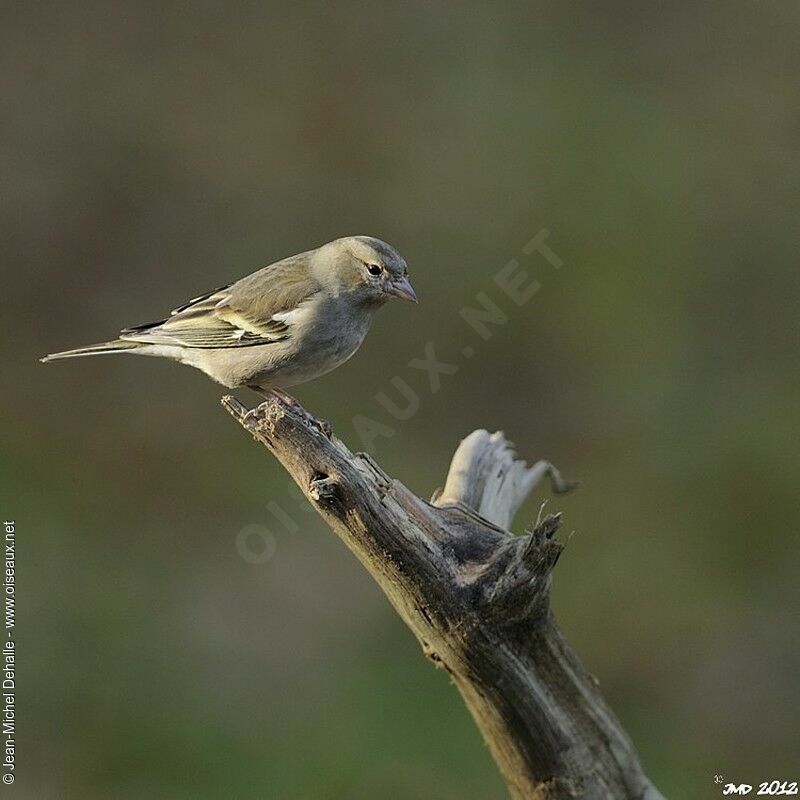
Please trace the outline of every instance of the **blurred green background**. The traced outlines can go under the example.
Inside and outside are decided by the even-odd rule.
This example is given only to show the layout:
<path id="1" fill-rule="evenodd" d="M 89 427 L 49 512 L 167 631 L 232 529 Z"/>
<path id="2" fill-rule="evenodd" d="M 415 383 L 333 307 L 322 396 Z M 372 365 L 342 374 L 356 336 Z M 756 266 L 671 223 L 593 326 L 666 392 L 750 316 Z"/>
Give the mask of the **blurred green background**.
<path id="1" fill-rule="evenodd" d="M 355 449 L 354 412 L 396 429 L 372 448 L 382 467 L 425 496 L 441 483 L 456 442 L 475 427 L 503 428 L 527 459 L 548 458 L 585 484 L 575 495 L 551 501 L 574 535 L 556 571 L 554 608 L 564 630 L 625 724 L 653 780 L 672 798 L 717 797 L 714 774 L 742 782 L 800 778 L 797 487 L 800 481 L 797 307 L 800 192 L 800 7 L 795 3 L 338 3 L 79 3 L 5 4 L 0 61 L 3 264 L 2 511 L 18 524 L 19 763 L 16 795 L 33 798 L 278 798 L 282 800 L 486 800 L 505 797 L 502 783 L 453 686 L 422 657 L 417 644 L 346 549 L 288 490 L 286 474 L 218 406 L 221 389 L 193 370 L 155 360 L 119 357 L 40 365 L 43 353 L 100 340 L 271 261 L 348 233 L 369 233 L 393 243 L 406 257 L 422 303 L 387 307 L 354 360 L 295 394 Z M 523 308 L 504 301 L 492 277 L 515 256 L 543 287 Z M 504 307 L 510 320 L 483 343 L 458 314 L 482 290 Z M 420 413 L 397 424 L 375 399 L 398 374 L 420 393 Z M 434 395 L 409 363 L 428 343 L 459 368 Z M 559 271 L 520 250 L 543 227 L 564 265 Z M 254 564 L 237 553 L 237 536 L 249 524 L 253 549 L 264 539 L 265 558 Z M 517 519 L 518 531 L 536 515 L 540 492 Z"/>

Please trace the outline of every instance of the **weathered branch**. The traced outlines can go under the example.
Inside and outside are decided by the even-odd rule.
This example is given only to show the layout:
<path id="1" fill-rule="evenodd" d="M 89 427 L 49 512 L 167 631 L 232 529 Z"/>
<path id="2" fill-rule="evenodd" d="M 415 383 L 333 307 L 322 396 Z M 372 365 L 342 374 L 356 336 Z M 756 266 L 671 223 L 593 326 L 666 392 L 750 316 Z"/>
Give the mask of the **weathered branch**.
<path id="1" fill-rule="evenodd" d="M 555 538 L 561 515 L 549 515 L 522 537 L 507 532 L 516 510 L 539 480 L 548 474 L 556 493 L 572 488 L 547 461 L 528 468 L 516 458 L 503 434 L 476 431 L 462 442 L 454 456 L 444 488 L 428 503 L 388 477 L 367 454 L 354 454 L 305 413 L 274 396 L 250 412 L 231 396 L 222 401 L 234 417 L 277 457 L 318 512 L 361 561 L 420 642 L 426 656 L 449 673 L 474 718 L 515 800 L 578 798 L 590 800 L 657 800 L 662 797 L 643 773 L 632 744 L 557 627 L 549 607 L 551 572 L 563 547 Z"/>
<path id="2" fill-rule="evenodd" d="M 476 430 L 462 441 L 453 457 L 444 489 L 434 495 L 432 502 L 441 507 L 461 504 L 475 511 L 485 519 L 503 528 L 508 527 L 522 502 L 545 475 L 550 477 L 553 491 L 558 494 L 566 492 L 575 487 L 578 483 L 563 480 L 557 469 L 550 462 L 540 461 L 528 469 L 523 461 L 516 460 L 510 444 L 500 431 L 490 435 L 486 430 Z"/>

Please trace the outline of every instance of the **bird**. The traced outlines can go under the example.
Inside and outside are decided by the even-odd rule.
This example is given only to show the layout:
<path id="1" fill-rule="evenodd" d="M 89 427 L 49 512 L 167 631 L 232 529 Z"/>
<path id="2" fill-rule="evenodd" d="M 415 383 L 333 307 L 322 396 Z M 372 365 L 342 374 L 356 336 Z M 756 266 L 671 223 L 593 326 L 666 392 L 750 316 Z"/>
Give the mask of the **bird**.
<path id="1" fill-rule="evenodd" d="M 297 404 L 285 389 L 324 375 L 347 361 L 360 347 L 370 327 L 374 314 L 393 297 L 417 303 L 417 296 L 409 280 L 407 264 L 397 250 L 378 238 L 362 235 L 339 238 L 314 249 L 272 263 L 232 283 L 199 296 L 174 309 L 166 319 L 123 329 L 115 340 L 46 355 L 41 362 L 112 353 L 130 353 L 167 358 L 196 368 L 227 388 L 249 387 L 264 396 L 277 395 L 289 404 Z"/>

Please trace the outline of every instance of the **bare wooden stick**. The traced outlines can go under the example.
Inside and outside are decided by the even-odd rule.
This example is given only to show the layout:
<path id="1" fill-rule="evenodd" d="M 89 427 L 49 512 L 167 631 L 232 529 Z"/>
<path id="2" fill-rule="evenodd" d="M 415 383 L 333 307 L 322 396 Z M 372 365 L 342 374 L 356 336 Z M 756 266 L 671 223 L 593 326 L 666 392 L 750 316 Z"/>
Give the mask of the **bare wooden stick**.
<path id="1" fill-rule="evenodd" d="M 223 405 L 253 436 L 276 456 L 314 507 L 364 565 L 421 644 L 424 655 L 450 675 L 482 733 L 514 799 L 658 800 L 662 797 L 643 772 L 631 742 L 559 630 L 549 607 L 551 571 L 564 547 L 555 538 L 561 515 L 549 515 L 522 537 L 506 530 L 518 508 L 537 482 L 549 474 L 555 492 L 572 488 L 551 464 L 542 461 L 529 468 L 514 456 L 512 447 L 501 433 L 473 432 L 456 450 L 444 488 L 429 504 L 386 475 L 368 455 L 352 453 L 309 415 L 274 396 L 250 411 L 233 397 L 224 397 Z"/>

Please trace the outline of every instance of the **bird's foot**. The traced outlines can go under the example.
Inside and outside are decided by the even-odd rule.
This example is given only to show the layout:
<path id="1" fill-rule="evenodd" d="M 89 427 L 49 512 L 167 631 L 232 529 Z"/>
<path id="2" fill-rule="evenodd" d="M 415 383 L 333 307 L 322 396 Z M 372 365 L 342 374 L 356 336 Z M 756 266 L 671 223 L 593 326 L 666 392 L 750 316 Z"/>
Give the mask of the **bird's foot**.
<path id="1" fill-rule="evenodd" d="M 281 400 L 286 405 L 294 409 L 302 409 L 302 407 L 297 399 L 280 389 L 274 388 L 263 391 L 264 397 L 274 396 Z"/>
<path id="2" fill-rule="evenodd" d="M 326 420 L 322 419 L 312 418 L 313 422 L 318 428 L 325 437 L 330 440 L 332 437 L 332 427 L 330 423 Z"/>
<path id="3" fill-rule="evenodd" d="M 316 418 L 311 414 L 300 404 L 298 400 L 283 390 L 275 388 L 271 388 L 267 390 L 255 387 L 250 387 L 266 398 L 273 396 L 277 398 L 305 421 L 309 425 L 315 427 L 329 439 L 332 437 L 332 429 L 330 423 L 326 420 Z"/>

